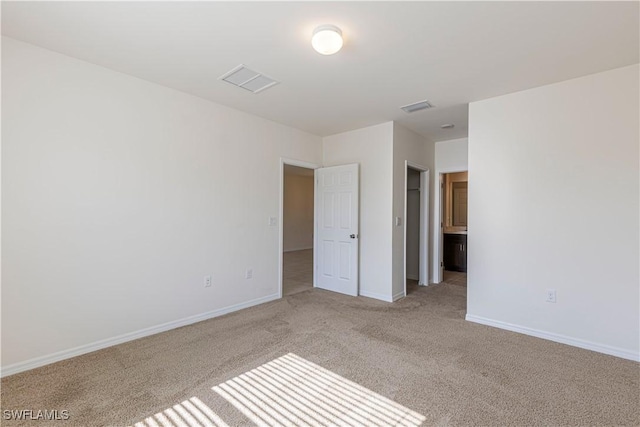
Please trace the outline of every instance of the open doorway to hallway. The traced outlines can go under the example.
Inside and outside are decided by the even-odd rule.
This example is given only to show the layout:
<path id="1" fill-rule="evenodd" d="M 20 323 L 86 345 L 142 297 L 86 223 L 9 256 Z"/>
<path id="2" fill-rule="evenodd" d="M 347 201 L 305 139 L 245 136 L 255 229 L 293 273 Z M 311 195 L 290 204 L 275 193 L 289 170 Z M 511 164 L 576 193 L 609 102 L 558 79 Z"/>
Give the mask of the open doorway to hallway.
<path id="1" fill-rule="evenodd" d="M 284 164 L 283 173 L 283 204 L 282 208 L 283 228 L 282 260 L 283 264 L 282 283 L 282 292 L 283 296 L 289 295 L 313 289 L 313 253 L 314 231 L 314 173 L 313 169 L 288 164 Z"/>

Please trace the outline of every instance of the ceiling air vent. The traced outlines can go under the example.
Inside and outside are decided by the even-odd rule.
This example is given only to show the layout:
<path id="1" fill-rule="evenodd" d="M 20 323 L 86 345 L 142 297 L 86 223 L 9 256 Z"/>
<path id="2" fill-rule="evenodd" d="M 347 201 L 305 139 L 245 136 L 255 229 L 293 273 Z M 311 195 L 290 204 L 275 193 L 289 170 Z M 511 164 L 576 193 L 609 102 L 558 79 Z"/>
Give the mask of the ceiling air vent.
<path id="1" fill-rule="evenodd" d="M 249 69 L 241 64 L 223 75 L 219 79 L 254 93 L 258 93 L 266 89 L 280 83 L 262 74 Z"/>
<path id="2" fill-rule="evenodd" d="M 412 113 L 416 111 L 422 110 L 424 109 L 433 108 L 433 106 L 429 101 L 425 100 L 426 101 L 422 101 L 407 105 L 400 107 L 401 109 L 407 113 Z"/>

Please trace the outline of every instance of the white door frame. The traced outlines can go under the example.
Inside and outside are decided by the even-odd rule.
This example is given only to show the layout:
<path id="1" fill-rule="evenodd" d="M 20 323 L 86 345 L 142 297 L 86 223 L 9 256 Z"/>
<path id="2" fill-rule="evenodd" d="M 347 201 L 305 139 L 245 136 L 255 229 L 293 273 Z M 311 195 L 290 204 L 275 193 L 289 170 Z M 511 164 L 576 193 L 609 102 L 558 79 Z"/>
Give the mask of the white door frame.
<path id="1" fill-rule="evenodd" d="M 290 158 L 280 157 L 280 177 L 279 200 L 279 218 L 278 222 L 279 232 L 279 241 L 278 246 L 279 250 L 278 255 L 278 282 L 279 284 L 278 297 L 282 299 L 283 293 L 283 247 L 284 221 L 283 217 L 284 205 L 284 166 L 287 165 L 296 166 L 315 170 L 321 166 L 317 164 Z M 315 205 L 314 208 L 314 237 L 313 244 L 314 250 L 316 245 L 316 232 Z M 315 261 L 315 257 L 314 255 L 313 276 L 313 286 L 315 287 L 316 280 Z M 315 203 L 315 191 L 316 185 L 314 180 L 314 205 Z"/>
<path id="2" fill-rule="evenodd" d="M 404 295 L 407 295 L 406 289 L 407 273 L 406 267 L 407 253 L 406 249 L 407 235 L 407 212 L 408 168 L 420 171 L 420 212 L 419 231 L 420 235 L 419 248 L 419 285 L 426 286 L 429 284 L 429 228 L 430 224 L 429 220 L 430 178 L 429 179 L 430 171 L 427 167 L 405 160 L 404 187 L 404 216 L 403 239 L 403 273 Z"/>
<path id="3" fill-rule="evenodd" d="M 443 236 L 444 232 L 443 221 L 443 211 L 444 207 L 443 203 L 444 197 L 443 187 L 439 184 L 443 182 L 443 175 L 451 173 L 468 172 L 468 168 L 466 169 L 453 168 L 449 169 L 438 170 L 436 173 L 437 182 L 436 189 L 436 194 L 434 200 L 436 206 L 434 206 L 434 230 L 438 230 L 434 232 L 434 253 L 433 262 L 434 266 L 433 279 L 433 283 L 439 283 L 443 281 L 443 275 L 441 266 L 443 262 L 443 244 L 444 240 Z"/>

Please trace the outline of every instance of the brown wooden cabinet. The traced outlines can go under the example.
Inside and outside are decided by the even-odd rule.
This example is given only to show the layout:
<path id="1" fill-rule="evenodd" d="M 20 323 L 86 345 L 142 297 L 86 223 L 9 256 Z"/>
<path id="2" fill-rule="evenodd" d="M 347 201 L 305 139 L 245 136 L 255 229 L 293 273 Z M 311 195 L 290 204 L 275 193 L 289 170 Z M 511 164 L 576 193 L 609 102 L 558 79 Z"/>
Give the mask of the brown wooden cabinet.
<path id="1" fill-rule="evenodd" d="M 463 234 L 454 234 L 444 233 L 444 254 L 443 258 L 445 270 L 463 272 L 467 272 L 467 235 Z"/>

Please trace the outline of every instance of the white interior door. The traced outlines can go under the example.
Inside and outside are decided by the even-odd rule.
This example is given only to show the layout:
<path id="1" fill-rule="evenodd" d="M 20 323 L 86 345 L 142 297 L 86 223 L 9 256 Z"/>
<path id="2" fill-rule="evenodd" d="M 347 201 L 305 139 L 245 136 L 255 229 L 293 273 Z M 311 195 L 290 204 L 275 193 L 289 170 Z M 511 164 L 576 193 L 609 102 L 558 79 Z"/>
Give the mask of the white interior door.
<path id="1" fill-rule="evenodd" d="M 316 236 L 314 252 L 316 261 L 316 287 L 355 296 L 358 295 L 359 225 L 359 164 L 354 164 L 315 169 L 316 189 Z"/>

